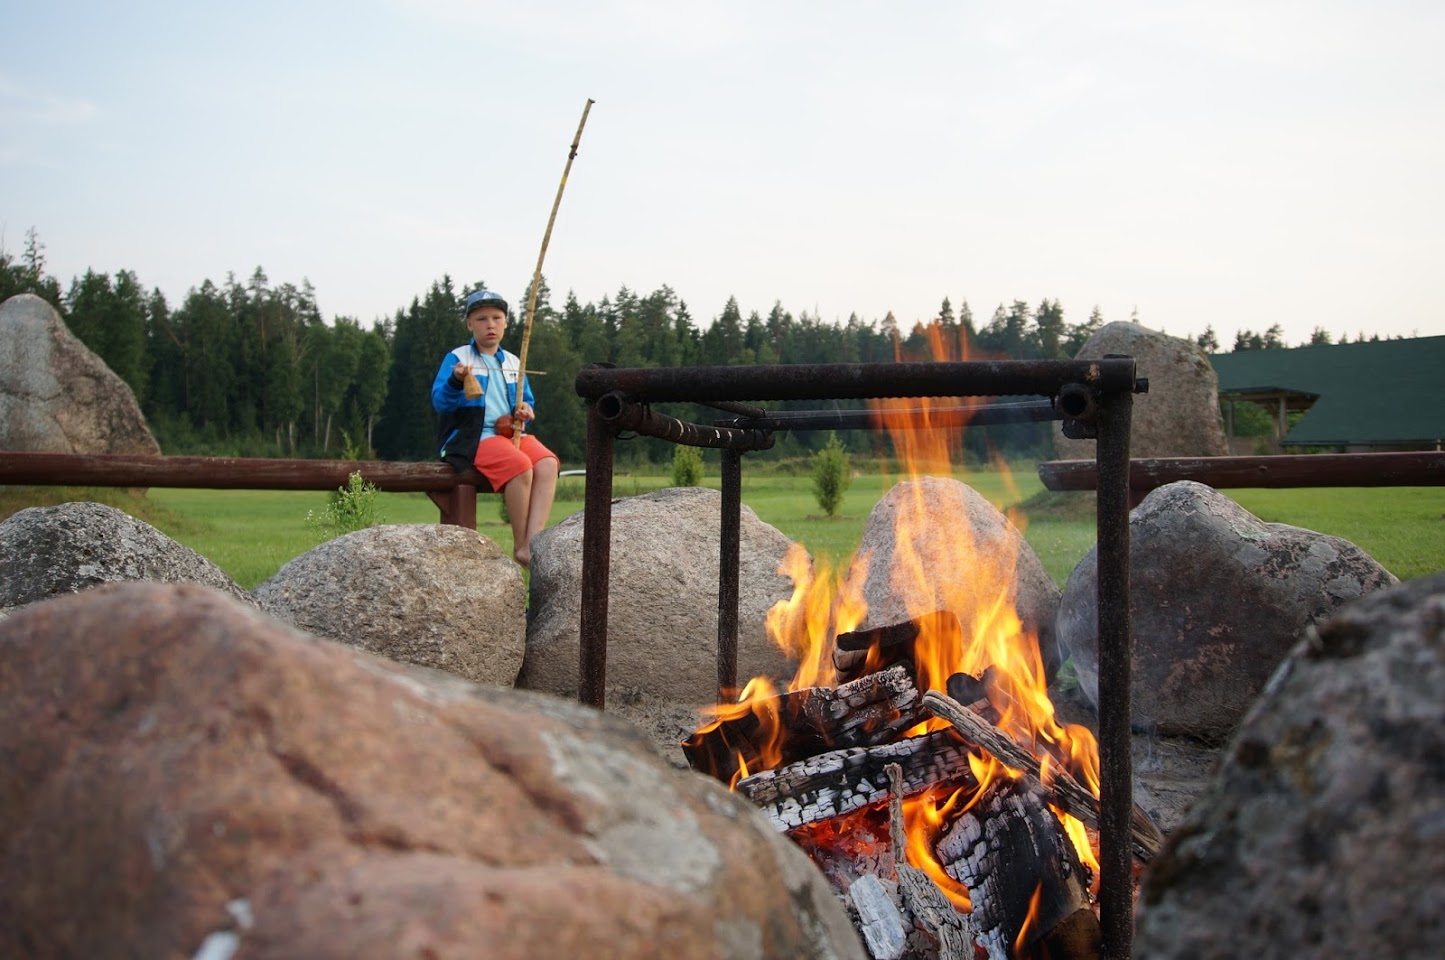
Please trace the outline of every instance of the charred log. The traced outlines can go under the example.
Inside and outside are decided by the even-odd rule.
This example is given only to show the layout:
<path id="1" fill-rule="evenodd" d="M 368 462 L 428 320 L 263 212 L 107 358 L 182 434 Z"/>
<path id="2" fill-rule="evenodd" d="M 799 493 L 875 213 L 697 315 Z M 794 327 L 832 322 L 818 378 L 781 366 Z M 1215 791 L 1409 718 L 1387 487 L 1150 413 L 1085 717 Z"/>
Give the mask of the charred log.
<path id="1" fill-rule="evenodd" d="M 897 764 L 888 764 L 885 772 L 889 785 L 889 819 L 895 863 L 901 897 L 906 910 L 913 915 L 934 943 L 938 960 L 967 960 L 975 955 L 971 945 L 977 937 L 974 923 L 956 910 L 952 903 L 923 871 L 906 862 L 907 847 L 902 809 L 902 800 L 907 789 L 903 769 Z"/>
<path id="2" fill-rule="evenodd" d="M 968 760 L 968 748 L 950 731 L 946 730 L 877 746 L 848 748 L 825 753 L 738 780 L 735 790 L 760 806 L 781 832 L 852 812 L 886 799 L 889 792 L 885 767 L 896 762 L 902 769 L 904 794 L 913 795 L 935 784 L 976 785 Z"/>
<path id="3" fill-rule="evenodd" d="M 949 721 L 965 741 L 992 755 L 1010 769 L 1024 771 L 1024 780 L 1041 788 L 1053 803 L 1091 828 L 1098 828 L 1098 799 L 1058 765 L 1052 770 L 1049 784 L 1042 786 L 1040 762 L 1005 734 L 951 698 L 932 690 L 923 696 L 923 705 L 933 714 Z M 1151 818 L 1135 805 L 1130 824 L 1132 847 L 1135 857 L 1146 863 L 1162 849 L 1163 837 Z"/>
<path id="4" fill-rule="evenodd" d="M 968 888 L 973 905 L 972 922 L 980 945 L 986 949 L 991 960 L 1042 955 L 1038 948 L 1048 934 L 1067 922 L 1072 935 L 1084 914 L 1095 919 L 1089 907 L 1086 874 L 1069 839 L 1036 784 L 1001 778 L 987 789 L 985 796 L 949 825 L 934 850 L 947 873 Z M 1098 920 L 1094 921 L 1094 935 L 1082 937 L 1085 953 L 1061 956 L 1098 957 Z M 1055 938 L 1056 944 L 1077 942 L 1076 938 Z"/>
<path id="5" fill-rule="evenodd" d="M 865 875 L 853 883 L 848 890 L 848 898 L 857 917 L 857 923 L 870 955 L 875 960 L 901 960 L 907 952 L 908 927 L 896 897 L 896 887 L 891 891 L 876 875 Z"/>
<path id="6" fill-rule="evenodd" d="M 767 741 L 777 738 L 777 728 L 781 726 L 781 764 L 788 764 L 834 749 L 871 746 L 892 741 L 926 717 L 910 670 L 901 665 L 831 688 L 820 687 L 790 692 L 758 705 L 770 718 L 765 723 L 754 711 L 695 733 L 681 747 L 691 767 L 729 783 L 741 756 L 750 768 L 759 768 Z"/>
<path id="7" fill-rule="evenodd" d="M 941 610 L 911 620 L 863 630 L 840 633 L 835 639 L 833 663 L 843 677 L 853 677 L 865 669 L 875 670 L 901 663 L 912 663 L 914 644 L 919 635 L 925 632 L 932 636 L 956 638 L 961 635 L 962 627 L 957 615 L 953 611 Z"/>

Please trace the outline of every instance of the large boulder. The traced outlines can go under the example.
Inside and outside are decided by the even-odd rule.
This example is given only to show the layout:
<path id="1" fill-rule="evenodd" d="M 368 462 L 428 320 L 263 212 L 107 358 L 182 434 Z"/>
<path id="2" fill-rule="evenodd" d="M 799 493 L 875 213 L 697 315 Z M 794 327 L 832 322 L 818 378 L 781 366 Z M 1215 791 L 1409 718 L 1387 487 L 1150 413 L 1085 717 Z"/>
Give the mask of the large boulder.
<path id="1" fill-rule="evenodd" d="M 1134 644 L 1132 701 L 1135 724 L 1168 735 L 1192 736 L 1213 743 L 1227 738 L 1305 628 L 1328 617 L 1344 604 L 1398 581 L 1388 571 L 1348 540 L 1283 524 L 1263 522 L 1222 494 L 1197 482 L 1180 481 L 1153 490 L 1130 515 L 1130 592 Z M 1097 546 L 1078 564 L 1065 585 L 1057 619 L 1061 644 L 1072 654 L 1083 690 L 1097 704 Z"/>
<path id="2" fill-rule="evenodd" d="M 131 388 L 73 334 L 49 302 L 30 294 L 19 294 L 0 303 L 0 450 L 57 453 L 159 454 L 161 450 L 150 431 Z"/>
<path id="3" fill-rule="evenodd" d="M 352 645 L 401 662 L 440 669 L 477 683 L 511 687 L 521 666 L 526 641 L 526 592 L 520 568 L 493 543 L 473 530 L 455 525 L 381 525 L 335 538 L 291 560 L 253 592 L 264 610 L 312 634 Z"/>
<path id="4" fill-rule="evenodd" d="M 1108 323 L 1088 339 L 1077 355 L 1077 359 L 1097 359 L 1113 353 L 1135 357 L 1139 376 L 1149 379 L 1149 393 L 1134 396 L 1129 450 L 1132 457 L 1219 456 L 1228 452 L 1218 401 L 1218 378 L 1203 350 L 1189 340 L 1175 338 L 1130 322 Z M 1097 441 L 1065 438 L 1058 423 L 1053 426 L 1055 455 L 1059 459 L 1095 459 Z"/>
<path id="5" fill-rule="evenodd" d="M 896 484 L 873 509 L 865 524 L 857 555 L 869 557 L 863 595 L 868 607 L 864 628 L 889 625 L 944 609 L 959 615 L 967 638 L 978 611 L 992 609 L 1001 592 L 1027 634 L 1037 637 L 1046 674 L 1051 677 L 1061 662 L 1053 626 L 1061 594 L 1036 554 L 1010 520 L 974 489 L 954 479 L 927 477 Z"/>
<path id="6" fill-rule="evenodd" d="M 717 612 L 721 495 L 716 490 L 687 487 L 617 500 L 612 505 L 606 688 L 625 698 L 639 692 L 666 701 L 693 704 L 715 703 L 717 692 Z M 528 628 L 526 657 L 518 686 L 575 698 L 579 683 L 583 516 L 580 512 L 539 534 L 532 542 L 531 579 L 533 619 Z M 783 680 L 791 678 L 795 668 L 765 634 L 765 616 L 774 603 L 791 595 L 791 582 L 776 571 L 792 542 L 744 506 L 741 514 L 738 645 L 737 656 L 739 682 L 761 673 Z"/>
<path id="7" fill-rule="evenodd" d="M 310 958 L 646 956 L 689 958 L 862 957 L 861 948 L 821 874 L 754 809 L 708 778 L 668 768 L 631 727 L 574 703 L 507 690 L 488 689 L 304 635 L 203 587 L 124 584 L 30 607 L 0 624 L 0 957 L 80 956 Z"/>
<path id="8" fill-rule="evenodd" d="M 0 609 L 24 605 L 109 582 L 130 581 L 187 582 L 210 586 L 250 604 L 251 596 L 210 560 L 171 539 L 148 524 L 114 508 L 93 502 L 72 502 L 55 506 L 28 508 L 15 513 L 0 524 Z"/>
<path id="9" fill-rule="evenodd" d="M 1305 634 L 1235 735 L 1208 793 L 1197 803 L 1145 877 L 1135 956 L 1168 960 L 1203 957 L 1294 958 L 1435 957 L 1445 934 L 1445 620 L 1445 574 L 1435 574 L 1361 600 Z"/>

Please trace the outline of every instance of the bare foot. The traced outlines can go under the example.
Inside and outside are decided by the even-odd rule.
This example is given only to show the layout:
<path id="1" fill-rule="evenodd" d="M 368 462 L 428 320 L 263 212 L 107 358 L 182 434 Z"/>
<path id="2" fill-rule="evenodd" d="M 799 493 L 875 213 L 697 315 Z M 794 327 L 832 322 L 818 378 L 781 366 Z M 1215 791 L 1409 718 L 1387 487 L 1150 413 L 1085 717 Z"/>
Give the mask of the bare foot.
<path id="1" fill-rule="evenodd" d="M 514 548 L 514 559 L 524 569 L 529 567 L 530 559 L 530 552 L 528 544 Z"/>

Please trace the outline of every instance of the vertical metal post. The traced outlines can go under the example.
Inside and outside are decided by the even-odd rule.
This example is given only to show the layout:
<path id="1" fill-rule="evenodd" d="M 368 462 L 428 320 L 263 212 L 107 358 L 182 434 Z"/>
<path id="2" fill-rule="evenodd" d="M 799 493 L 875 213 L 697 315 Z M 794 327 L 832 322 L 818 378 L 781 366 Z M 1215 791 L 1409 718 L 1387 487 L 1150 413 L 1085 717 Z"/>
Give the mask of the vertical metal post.
<path id="1" fill-rule="evenodd" d="M 611 503 L 613 483 L 614 435 L 610 427 L 597 412 L 595 403 L 589 403 L 587 413 L 587 449 L 581 585 L 579 681 L 579 701 L 602 709 L 605 705 L 605 695 L 610 559 Z"/>
<path id="2" fill-rule="evenodd" d="M 1098 662 L 1101 783 L 1100 814 L 1100 920 L 1103 937 L 1103 956 L 1112 960 L 1124 960 L 1131 955 L 1133 907 L 1129 826 L 1132 808 L 1131 711 L 1132 642 L 1129 579 L 1129 447 L 1132 413 L 1132 393 L 1118 392 L 1101 397 L 1097 449 L 1097 570 L 1099 657 Z"/>
<path id="3" fill-rule="evenodd" d="M 737 649 L 739 610 L 741 481 L 741 452 L 725 448 L 722 453 L 718 618 L 717 672 L 718 678 L 718 702 L 722 703 L 737 686 Z"/>

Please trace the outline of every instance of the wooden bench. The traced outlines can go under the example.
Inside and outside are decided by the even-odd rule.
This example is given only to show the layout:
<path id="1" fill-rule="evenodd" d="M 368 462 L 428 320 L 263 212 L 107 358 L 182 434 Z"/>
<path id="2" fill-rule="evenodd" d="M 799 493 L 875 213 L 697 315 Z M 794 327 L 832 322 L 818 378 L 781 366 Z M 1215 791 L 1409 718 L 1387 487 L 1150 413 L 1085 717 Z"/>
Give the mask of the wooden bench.
<path id="1" fill-rule="evenodd" d="M 345 486 L 351 473 L 360 472 L 365 480 L 386 492 L 424 492 L 438 505 L 441 522 L 476 529 L 476 494 L 493 492 L 488 482 L 473 470 L 458 474 L 446 463 L 128 455 L 94 455 L 17 452 L 0 452 L 0 485 L 197 488 L 201 489 L 302 490 L 332 491 Z"/>
<path id="2" fill-rule="evenodd" d="M 1135 459 L 1130 460 L 1129 487 L 1131 505 L 1136 505 L 1151 489 L 1180 480 L 1193 480 L 1215 488 L 1273 488 L 1419 486 L 1445 485 L 1445 451 L 1299 455 L 1198 457 Z M 1057 491 L 1094 490 L 1097 484 L 1097 465 L 1093 459 L 1041 462 L 1036 470 L 1046 489 Z"/>

